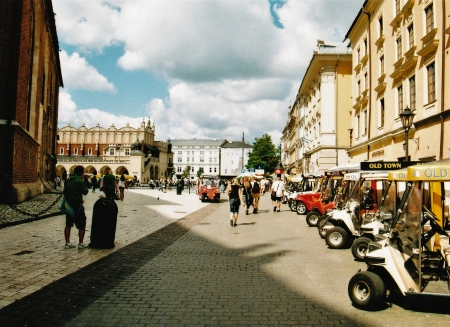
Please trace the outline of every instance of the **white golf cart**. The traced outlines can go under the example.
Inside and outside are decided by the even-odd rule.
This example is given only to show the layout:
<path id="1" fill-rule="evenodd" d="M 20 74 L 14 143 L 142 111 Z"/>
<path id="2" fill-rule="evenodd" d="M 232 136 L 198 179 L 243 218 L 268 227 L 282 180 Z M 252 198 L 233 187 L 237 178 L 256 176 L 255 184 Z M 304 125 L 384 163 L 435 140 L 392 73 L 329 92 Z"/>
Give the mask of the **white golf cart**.
<path id="1" fill-rule="evenodd" d="M 431 164 L 412 166 L 407 168 L 407 184 L 402 198 L 391 224 L 389 233 L 384 235 L 377 235 L 374 242 L 369 243 L 369 249 L 365 256 L 367 271 L 357 273 L 350 280 L 348 286 L 348 294 L 354 306 L 361 309 L 370 310 L 375 309 L 386 303 L 387 290 L 391 293 L 396 291 L 407 297 L 425 296 L 450 299 L 450 286 L 449 282 L 450 264 L 450 250 L 448 228 L 448 203 L 450 196 L 450 160 L 445 160 Z"/>

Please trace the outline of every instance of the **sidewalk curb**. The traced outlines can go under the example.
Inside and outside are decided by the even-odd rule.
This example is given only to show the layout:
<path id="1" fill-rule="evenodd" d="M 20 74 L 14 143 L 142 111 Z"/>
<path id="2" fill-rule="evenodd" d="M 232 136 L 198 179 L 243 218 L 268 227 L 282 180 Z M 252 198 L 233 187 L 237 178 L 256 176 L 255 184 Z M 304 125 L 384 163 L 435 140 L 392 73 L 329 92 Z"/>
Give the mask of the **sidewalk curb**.
<path id="1" fill-rule="evenodd" d="M 1 229 L 22 224 L 40 220 L 56 216 L 61 215 L 63 215 L 63 212 L 59 211 L 60 212 L 49 213 L 51 214 L 46 214 L 41 216 L 35 217 L 30 218 L 2 224 L 0 224 L 0 229 Z"/>

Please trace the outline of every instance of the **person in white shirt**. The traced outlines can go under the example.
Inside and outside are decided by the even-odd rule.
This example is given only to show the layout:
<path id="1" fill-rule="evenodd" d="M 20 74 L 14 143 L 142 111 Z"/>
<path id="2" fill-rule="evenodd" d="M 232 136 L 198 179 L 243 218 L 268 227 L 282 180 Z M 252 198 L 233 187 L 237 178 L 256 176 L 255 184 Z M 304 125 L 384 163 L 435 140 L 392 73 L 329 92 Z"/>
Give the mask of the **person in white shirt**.
<path id="1" fill-rule="evenodd" d="M 271 196 L 273 208 L 274 213 L 275 212 L 280 212 L 281 204 L 281 200 L 284 195 L 284 192 L 285 188 L 280 176 L 277 176 L 276 181 L 272 184 L 271 191 Z"/>

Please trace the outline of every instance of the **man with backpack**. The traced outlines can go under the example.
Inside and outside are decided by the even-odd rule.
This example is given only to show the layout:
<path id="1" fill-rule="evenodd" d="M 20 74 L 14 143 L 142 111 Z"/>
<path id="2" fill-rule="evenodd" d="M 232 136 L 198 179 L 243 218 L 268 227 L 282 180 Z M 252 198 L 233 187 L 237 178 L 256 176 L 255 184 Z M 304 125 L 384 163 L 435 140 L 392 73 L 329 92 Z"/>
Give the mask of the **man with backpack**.
<path id="1" fill-rule="evenodd" d="M 259 182 L 257 181 L 255 176 L 252 176 L 252 182 L 251 180 L 252 189 L 253 205 L 254 209 L 253 212 L 255 215 L 258 211 L 258 204 L 261 191 L 261 187 Z"/>

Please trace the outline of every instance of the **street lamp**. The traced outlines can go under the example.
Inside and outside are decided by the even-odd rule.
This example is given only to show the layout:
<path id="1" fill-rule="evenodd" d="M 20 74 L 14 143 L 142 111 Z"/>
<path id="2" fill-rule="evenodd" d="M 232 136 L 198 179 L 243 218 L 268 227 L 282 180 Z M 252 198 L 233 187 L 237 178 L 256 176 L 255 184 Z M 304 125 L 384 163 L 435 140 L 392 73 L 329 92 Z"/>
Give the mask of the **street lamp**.
<path id="1" fill-rule="evenodd" d="M 408 156 L 408 134 L 412 124 L 415 115 L 407 106 L 399 115 L 401 119 L 402 124 L 405 131 L 405 142 L 406 146 L 405 147 L 405 161 L 409 161 Z"/>

